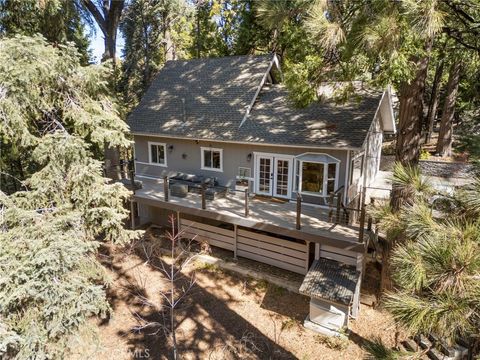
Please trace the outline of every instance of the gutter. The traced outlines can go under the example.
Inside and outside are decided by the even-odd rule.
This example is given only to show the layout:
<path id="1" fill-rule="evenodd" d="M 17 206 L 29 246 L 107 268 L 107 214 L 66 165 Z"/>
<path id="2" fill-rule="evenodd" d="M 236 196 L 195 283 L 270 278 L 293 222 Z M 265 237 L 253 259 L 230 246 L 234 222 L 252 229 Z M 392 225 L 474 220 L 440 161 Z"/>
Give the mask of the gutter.
<path id="1" fill-rule="evenodd" d="M 197 138 L 193 138 L 182 136 L 166 134 L 157 134 L 138 132 L 130 132 L 131 135 L 136 136 L 155 137 L 169 139 L 167 138 L 194 141 L 213 142 L 226 143 L 239 144 L 253 146 L 257 145 L 260 146 L 290 147 L 293 148 L 306 148 L 328 150 L 342 150 L 362 151 L 363 147 L 342 146 L 338 146 L 333 145 L 329 146 L 322 145 L 300 144 L 292 144 L 270 143 L 250 142 L 246 141 L 226 140 L 215 139 Z"/>

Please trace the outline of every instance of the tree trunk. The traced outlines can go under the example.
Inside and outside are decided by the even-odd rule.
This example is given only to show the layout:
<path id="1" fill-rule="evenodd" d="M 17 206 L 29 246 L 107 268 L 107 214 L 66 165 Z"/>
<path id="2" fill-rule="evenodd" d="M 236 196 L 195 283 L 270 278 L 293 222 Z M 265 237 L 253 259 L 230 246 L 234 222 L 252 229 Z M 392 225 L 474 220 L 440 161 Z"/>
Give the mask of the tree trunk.
<path id="1" fill-rule="evenodd" d="M 421 130 L 423 107 L 423 97 L 425 89 L 425 82 L 427 73 L 428 57 L 424 57 L 417 62 L 417 72 L 415 78 L 409 83 L 404 82 L 400 87 L 399 92 L 400 107 L 399 112 L 399 118 L 398 133 L 396 147 L 396 161 L 405 165 L 410 164 L 417 164 L 419 159 L 419 149 Z"/>
<path id="2" fill-rule="evenodd" d="M 380 282 L 380 293 L 386 290 L 390 290 L 393 288 L 393 284 L 391 274 L 391 266 L 390 261 L 393 244 L 389 239 L 383 241 L 381 245 L 382 247 L 382 264 Z"/>
<path id="3" fill-rule="evenodd" d="M 436 150 L 442 157 L 451 156 L 452 152 L 453 128 L 453 122 L 455 110 L 455 106 L 458 89 L 460 75 L 461 63 L 457 60 L 450 66 L 449 77 L 447 85 L 447 90 L 441 119 L 440 128 Z"/>
<path id="4" fill-rule="evenodd" d="M 199 58 L 200 58 L 201 50 L 201 46 L 200 35 L 201 31 L 200 20 L 199 10 L 200 4 L 196 5 L 198 6 L 196 16 L 196 57 Z"/>
<path id="5" fill-rule="evenodd" d="M 399 121 L 396 148 L 396 161 L 405 166 L 414 166 L 418 165 L 423 115 L 423 98 L 425 90 L 425 84 L 429 59 L 428 57 L 423 57 L 416 62 L 416 66 L 417 70 L 415 78 L 409 83 L 404 83 L 400 85 L 399 92 L 400 107 L 399 112 Z M 381 291 L 392 289 L 391 271 L 390 260 L 391 252 L 398 240 L 397 238 L 387 239 L 388 243 L 383 248 L 381 280 Z M 393 184 L 391 193 L 390 204 L 394 212 L 398 212 L 407 199 L 407 193 L 403 186 Z M 431 47 L 430 43 L 427 47 L 427 50 Z"/>
<path id="6" fill-rule="evenodd" d="M 163 42 L 165 61 L 174 60 L 176 59 L 175 48 L 171 35 L 171 28 L 172 24 L 171 21 L 171 17 L 168 11 L 164 11 L 162 15 L 163 17 Z"/>
<path id="7" fill-rule="evenodd" d="M 423 98 L 425 90 L 425 83 L 429 58 L 425 57 L 417 60 L 417 72 L 415 78 L 409 83 L 400 84 L 399 95 L 400 104 L 398 132 L 396 146 L 396 161 L 405 166 L 413 166 L 418 165 L 423 114 Z M 402 187 L 393 185 L 392 189 L 390 202 L 394 211 L 398 211 L 405 200 L 405 193 Z"/>
<path id="8" fill-rule="evenodd" d="M 433 133 L 434 127 L 439 101 L 439 89 L 444 67 L 444 58 L 442 57 L 439 61 L 435 72 L 434 79 L 432 84 L 432 88 L 430 100 L 427 117 L 427 134 L 426 143 L 430 142 Z"/>

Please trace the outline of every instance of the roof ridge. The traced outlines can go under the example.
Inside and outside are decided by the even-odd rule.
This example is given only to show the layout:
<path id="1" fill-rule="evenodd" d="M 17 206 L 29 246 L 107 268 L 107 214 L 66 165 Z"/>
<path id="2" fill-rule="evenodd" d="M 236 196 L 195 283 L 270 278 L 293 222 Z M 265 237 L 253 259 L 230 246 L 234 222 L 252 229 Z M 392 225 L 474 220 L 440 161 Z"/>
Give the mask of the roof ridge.
<path id="1" fill-rule="evenodd" d="M 267 57 L 275 55 L 276 54 L 270 53 L 266 54 L 256 54 L 234 55 L 223 56 L 203 57 L 199 58 L 183 59 L 171 59 L 166 61 L 165 63 L 184 62 L 196 62 L 214 60 L 226 59 L 241 58 L 254 58 Z"/>

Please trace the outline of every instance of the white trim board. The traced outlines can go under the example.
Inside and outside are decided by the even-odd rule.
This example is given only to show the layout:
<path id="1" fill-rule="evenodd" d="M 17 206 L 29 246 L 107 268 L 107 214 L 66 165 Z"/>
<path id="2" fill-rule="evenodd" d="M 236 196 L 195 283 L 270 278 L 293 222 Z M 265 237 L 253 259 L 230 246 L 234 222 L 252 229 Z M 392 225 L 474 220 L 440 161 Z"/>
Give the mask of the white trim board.
<path id="1" fill-rule="evenodd" d="M 349 150 L 358 151 L 362 151 L 364 147 L 358 147 L 326 146 L 319 145 L 319 146 L 299 144 L 291 145 L 293 144 L 267 143 L 251 142 L 230 140 L 208 139 L 194 138 L 182 136 L 163 134 L 157 134 L 137 132 L 131 132 L 132 135 L 137 136 L 154 137 L 168 139 L 177 139 L 193 141 L 226 143 L 247 145 L 252 146 L 269 146 L 278 147 L 295 148 L 299 148 L 325 150 L 333 150 L 344 151 Z"/>
<path id="2" fill-rule="evenodd" d="M 162 167 L 167 167 L 167 148 L 166 143 L 160 142 L 156 142 L 148 141 L 148 155 L 149 165 L 161 166 Z M 156 146 L 162 146 L 164 150 L 164 163 L 154 162 L 152 162 L 151 146 L 153 145 Z"/>
<path id="3" fill-rule="evenodd" d="M 254 171 L 253 175 L 254 181 L 254 191 L 256 194 L 276 197 L 288 199 L 291 199 L 292 195 L 293 188 L 294 182 L 294 165 L 295 167 L 294 155 L 274 153 L 253 152 L 254 164 Z M 271 170 L 272 176 L 270 180 L 270 189 L 269 193 L 259 191 L 259 158 L 267 158 L 271 160 Z M 288 169 L 288 176 L 287 195 L 280 195 L 276 194 L 277 182 L 277 171 L 276 160 L 284 160 L 288 161 L 289 168 Z"/>
<path id="4" fill-rule="evenodd" d="M 223 149 L 219 148 L 207 147 L 200 147 L 201 157 L 201 164 L 200 169 L 203 170 L 219 172 L 223 172 Z M 204 151 L 215 151 L 220 153 L 220 168 L 206 167 L 204 165 L 204 159 L 205 161 L 204 155 Z M 212 157 L 212 163 L 213 161 L 213 155 Z"/>
<path id="5" fill-rule="evenodd" d="M 277 64 L 279 63 L 275 61 L 276 57 L 275 53 L 272 59 L 269 64 L 267 70 L 263 76 L 259 85 L 250 103 L 247 108 L 244 116 L 239 126 L 239 128 L 244 124 L 254 105 L 258 96 L 266 81 L 268 76 L 269 75 L 274 63 Z"/>
<path id="6" fill-rule="evenodd" d="M 135 163 L 138 164 L 152 166 L 163 167 L 167 167 L 167 165 L 157 163 L 153 163 L 145 162 L 134 160 Z"/>
<path id="7" fill-rule="evenodd" d="M 163 179 L 157 177 L 153 177 L 144 175 L 134 174 L 134 177 L 141 178 L 143 178 L 153 180 L 163 181 Z"/>

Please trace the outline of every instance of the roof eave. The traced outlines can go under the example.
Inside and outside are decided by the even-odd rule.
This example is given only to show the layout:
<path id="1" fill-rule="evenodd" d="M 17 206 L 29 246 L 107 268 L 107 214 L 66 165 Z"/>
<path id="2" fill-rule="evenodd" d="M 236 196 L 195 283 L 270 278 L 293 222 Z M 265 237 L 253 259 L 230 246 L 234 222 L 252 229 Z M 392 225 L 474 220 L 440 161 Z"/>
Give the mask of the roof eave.
<path id="1" fill-rule="evenodd" d="M 361 151 L 364 147 L 346 146 L 341 145 L 301 144 L 291 144 L 277 143 L 245 141 L 233 140 L 228 140 L 205 138 L 196 138 L 176 135 L 157 133 L 136 132 L 132 131 L 130 135 L 139 136 L 145 136 L 166 138 L 170 138 L 186 140 L 195 141 L 209 141 L 214 142 L 229 143 L 249 145 L 270 146 L 286 147 L 301 148 L 324 149 L 328 150 Z"/>

